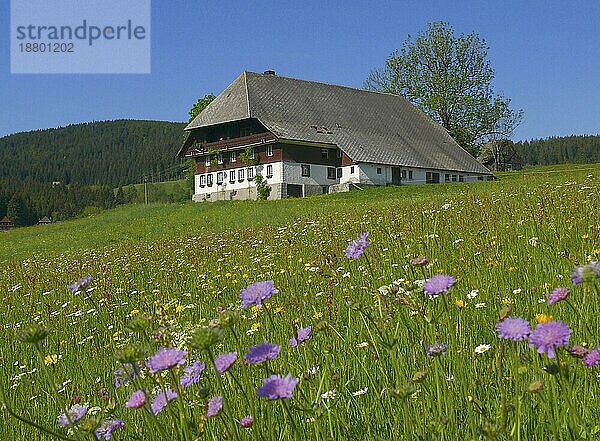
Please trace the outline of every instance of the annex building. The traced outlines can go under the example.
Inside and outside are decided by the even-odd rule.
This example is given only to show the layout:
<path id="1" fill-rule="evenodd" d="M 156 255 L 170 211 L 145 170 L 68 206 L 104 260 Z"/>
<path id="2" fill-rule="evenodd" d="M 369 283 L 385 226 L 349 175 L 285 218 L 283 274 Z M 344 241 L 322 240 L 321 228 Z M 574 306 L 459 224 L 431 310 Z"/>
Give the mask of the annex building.
<path id="1" fill-rule="evenodd" d="M 367 185 L 397 185 L 484 180 L 492 177 L 491 172 L 457 144 L 443 128 L 401 96 L 373 92 L 340 86 L 279 76 L 272 71 L 261 73 L 244 72 L 237 78 L 185 128 L 189 135 L 178 156 L 195 159 L 196 165 L 194 201 L 206 201 L 256 198 L 254 176 L 261 174 L 271 188 L 270 199 L 275 199 L 347 191 L 353 187 Z"/>

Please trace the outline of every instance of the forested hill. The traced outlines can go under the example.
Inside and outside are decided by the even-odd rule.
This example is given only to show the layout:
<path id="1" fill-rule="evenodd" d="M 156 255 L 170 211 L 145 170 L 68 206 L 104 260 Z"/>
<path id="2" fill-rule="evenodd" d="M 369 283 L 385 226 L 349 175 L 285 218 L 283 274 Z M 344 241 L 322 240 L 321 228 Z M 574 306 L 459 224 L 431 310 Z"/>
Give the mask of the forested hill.
<path id="1" fill-rule="evenodd" d="M 0 138 L 0 180 L 16 182 L 28 180 L 39 183 L 50 183 L 58 181 L 64 184 L 105 185 L 116 187 L 141 181 L 142 177 L 147 176 L 153 180 L 166 180 L 180 177 L 180 159 L 176 158 L 176 154 L 182 143 L 184 123 L 131 120 L 118 120 L 114 121 L 94 122 L 72 125 L 61 128 L 40 130 L 15 134 Z"/>
<path id="2" fill-rule="evenodd" d="M 540 139 L 515 143 L 515 149 L 527 165 L 549 165 L 565 163 L 596 163 L 600 162 L 600 135 L 589 135 L 586 136 L 551 137 L 546 139 Z"/>

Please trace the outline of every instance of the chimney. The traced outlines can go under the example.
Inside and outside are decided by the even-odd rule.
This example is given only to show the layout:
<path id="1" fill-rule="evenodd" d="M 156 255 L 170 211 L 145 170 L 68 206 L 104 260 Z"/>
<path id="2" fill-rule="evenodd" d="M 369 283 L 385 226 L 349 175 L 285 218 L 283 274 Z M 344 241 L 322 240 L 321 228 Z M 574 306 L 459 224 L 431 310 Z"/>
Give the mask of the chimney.
<path id="1" fill-rule="evenodd" d="M 267 70 L 262 73 L 265 75 L 276 75 L 276 72 L 273 70 Z"/>

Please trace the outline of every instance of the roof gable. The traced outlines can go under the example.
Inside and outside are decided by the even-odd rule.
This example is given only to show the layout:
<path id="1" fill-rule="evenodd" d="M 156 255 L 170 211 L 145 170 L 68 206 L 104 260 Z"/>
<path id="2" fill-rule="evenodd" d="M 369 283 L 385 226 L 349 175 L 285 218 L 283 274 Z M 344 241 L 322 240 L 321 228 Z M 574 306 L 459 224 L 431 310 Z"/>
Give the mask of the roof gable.
<path id="1" fill-rule="evenodd" d="M 248 96 L 246 84 L 246 72 L 244 72 L 219 95 L 198 115 L 186 126 L 185 130 L 190 130 L 196 128 L 249 118 L 249 113 Z"/>

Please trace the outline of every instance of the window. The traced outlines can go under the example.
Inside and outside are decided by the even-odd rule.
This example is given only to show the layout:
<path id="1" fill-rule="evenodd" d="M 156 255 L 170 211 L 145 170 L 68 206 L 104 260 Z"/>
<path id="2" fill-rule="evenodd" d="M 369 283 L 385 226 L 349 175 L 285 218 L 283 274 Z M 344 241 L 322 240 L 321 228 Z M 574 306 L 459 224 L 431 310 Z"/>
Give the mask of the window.
<path id="1" fill-rule="evenodd" d="M 484 180 L 483 176 L 478 176 L 477 179 L 479 181 L 483 181 Z"/>
<path id="2" fill-rule="evenodd" d="M 322 186 L 322 193 L 324 194 L 328 194 L 328 187 L 326 186 Z"/>
<path id="3" fill-rule="evenodd" d="M 255 159 L 255 150 L 253 149 L 251 149 L 251 152 L 250 159 Z"/>
<path id="4" fill-rule="evenodd" d="M 252 180 L 254 177 L 254 169 L 255 168 L 251 167 L 247 169 L 247 176 L 248 180 Z"/>
<path id="5" fill-rule="evenodd" d="M 450 174 L 445 174 L 445 182 L 450 182 Z"/>
<path id="6" fill-rule="evenodd" d="M 327 170 L 327 178 L 330 179 L 336 179 L 336 169 L 333 167 L 328 167 Z"/>
<path id="7" fill-rule="evenodd" d="M 406 179 L 407 177 L 407 175 L 406 170 L 402 170 L 401 173 L 401 179 Z"/>
<path id="8" fill-rule="evenodd" d="M 337 168 L 337 173 L 336 171 L 337 178 L 341 178 L 342 176 L 342 168 Z"/>
<path id="9" fill-rule="evenodd" d="M 200 175 L 199 180 L 199 185 L 200 187 L 204 187 L 206 184 L 206 176 L 204 175 Z"/>
<path id="10" fill-rule="evenodd" d="M 231 152 L 230 155 L 230 162 L 236 162 L 237 160 L 237 153 L 235 152 Z"/>
<path id="11" fill-rule="evenodd" d="M 337 157 L 338 159 L 342 158 L 342 152 L 339 148 L 336 153 L 337 153 Z"/>
<path id="12" fill-rule="evenodd" d="M 409 180 L 413 180 L 413 172 L 414 171 L 410 170 L 408 172 L 408 178 Z"/>
<path id="13" fill-rule="evenodd" d="M 210 156 L 211 155 L 207 155 L 205 158 L 205 165 L 206 167 L 210 166 L 211 161 Z"/>
<path id="14" fill-rule="evenodd" d="M 377 167 L 376 173 L 378 174 L 382 174 L 382 169 L 381 167 Z"/>
<path id="15" fill-rule="evenodd" d="M 329 155 L 329 149 L 328 149 L 324 148 L 326 149 L 321 149 L 321 158 L 324 159 L 328 159 Z"/>
<path id="16" fill-rule="evenodd" d="M 269 157 L 273 156 L 273 147 L 272 145 L 268 145 L 267 148 L 267 156 L 269 156 Z"/>
<path id="17" fill-rule="evenodd" d="M 223 183 L 224 177 L 225 172 L 217 172 L 216 183 L 218 185 L 222 184 Z"/>
<path id="18" fill-rule="evenodd" d="M 463 175 L 459 175 L 459 182 L 464 182 L 464 177 Z"/>
<path id="19" fill-rule="evenodd" d="M 209 187 L 213 185 L 213 174 L 211 173 L 212 174 L 207 174 L 207 186 L 209 186 Z"/>
<path id="20" fill-rule="evenodd" d="M 457 175 L 452 175 L 452 182 L 456 182 L 457 180 Z"/>
<path id="21" fill-rule="evenodd" d="M 302 165 L 301 166 L 301 173 L 302 177 L 310 177 L 310 165 L 306 165 L 304 164 Z"/>
<path id="22" fill-rule="evenodd" d="M 351 174 L 355 174 L 354 173 L 355 169 L 354 171 L 354 166 L 351 166 L 350 171 Z"/>
<path id="23" fill-rule="evenodd" d="M 231 170 L 229 173 L 229 179 L 230 183 L 234 183 L 235 181 L 235 170 Z"/>
<path id="24" fill-rule="evenodd" d="M 266 177 L 268 178 L 272 178 L 273 176 L 273 166 L 271 165 L 267 165 L 266 170 Z"/>
<path id="25" fill-rule="evenodd" d="M 224 160 L 223 153 L 219 153 L 217 159 L 218 164 L 223 164 Z"/>
<path id="26" fill-rule="evenodd" d="M 243 180 L 244 182 L 245 169 L 241 169 L 239 170 L 238 171 L 238 181 L 242 182 Z"/>
<path id="27" fill-rule="evenodd" d="M 431 172 L 426 172 L 426 182 L 427 184 L 438 183 L 440 182 L 440 175 L 439 173 Z"/>

